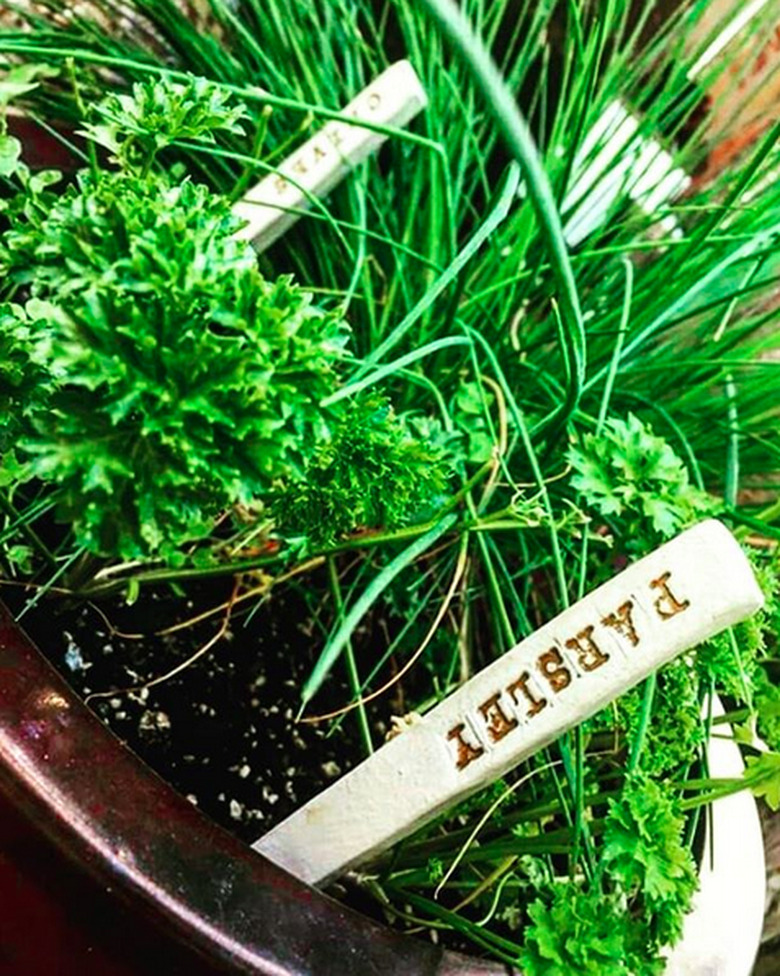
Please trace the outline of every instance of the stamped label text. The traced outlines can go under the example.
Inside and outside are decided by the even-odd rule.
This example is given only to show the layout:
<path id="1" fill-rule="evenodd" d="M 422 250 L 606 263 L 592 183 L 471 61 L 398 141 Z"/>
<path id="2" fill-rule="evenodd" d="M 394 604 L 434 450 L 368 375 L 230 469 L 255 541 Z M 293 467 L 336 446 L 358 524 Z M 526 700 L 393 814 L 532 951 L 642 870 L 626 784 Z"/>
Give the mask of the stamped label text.
<path id="1" fill-rule="evenodd" d="M 446 734 L 455 767 L 462 771 L 478 760 L 493 746 L 511 735 L 524 724 L 531 721 L 557 699 L 565 697 L 576 681 L 586 680 L 610 660 L 610 653 L 602 647 L 602 634 L 612 634 L 629 654 L 641 654 L 643 639 L 638 623 L 634 599 L 626 599 L 611 612 L 573 634 L 563 634 L 548 649 L 537 655 L 533 663 L 487 697 L 472 712 L 453 724 Z M 689 600 L 679 598 L 672 588 L 670 572 L 665 572 L 648 582 L 648 613 L 665 623 L 691 607 Z"/>

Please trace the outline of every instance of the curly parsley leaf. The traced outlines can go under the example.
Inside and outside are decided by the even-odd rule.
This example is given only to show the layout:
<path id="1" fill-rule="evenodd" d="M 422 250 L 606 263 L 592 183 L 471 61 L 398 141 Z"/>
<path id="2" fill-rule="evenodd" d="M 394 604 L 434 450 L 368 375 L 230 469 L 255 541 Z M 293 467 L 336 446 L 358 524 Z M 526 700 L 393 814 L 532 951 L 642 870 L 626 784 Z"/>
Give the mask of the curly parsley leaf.
<path id="1" fill-rule="evenodd" d="M 659 669 L 651 718 L 646 734 L 646 743 L 641 755 L 641 768 L 650 775 L 657 777 L 675 774 L 687 767 L 695 760 L 705 739 L 705 730 L 701 722 L 700 683 L 698 671 L 693 665 L 690 656 L 687 655 Z M 643 722 L 643 688 L 636 687 L 623 695 L 611 706 L 602 710 L 586 726 L 596 732 L 607 730 L 612 734 L 617 733 L 628 748 L 640 733 Z"/>
<path id="2" fill-rule="evenodd" d="M 632 898 L 639 898 L 647 914 L 648 929 L 657 947 L 676 942 L 681 933 L 683 917 L 690 910 L 692 898 L 697 886 L 696 870 L 690 851 L 683 842 L 684 821 L 675 809 L 673 801 L 661 785 L 642 772 L 627 778 L 620 798 L 610 800 L 605 831 L 605 845 L 602 861 L 608 874 Z"/>
<path id="3" fill-rule="evenodd" d="M 181 140 L 214 142 L 217 131 L 241 135 L 244 131 L 240 123 L 247 115 L 245 107 L 234 103 L 230 95 L 206 78 L 191 76 L 184 82 L 174 81 L 166 76 L 135 83 L 131 93 L 112 93 L 93 107 L 94 120 L 85 125 L 84 134 L 113 153 L 122 166 L 148 167 L 161 150 Z"/>
<path id="4" fill-rule="evenodd" d="M 652 539 L 667 538 L 713 509 L 713 500 L 690 483 L 687 469 L 668 443 L 630 412 L 626 420 L 614 418 L 607 421 L 601 434 L 586 434 L 580 444 L 570 447 L 567 457 L 575 472 L 571 484 L 582 493 L 588 505 L 607 519 L 620 519 L 623 537 L 628 537 L 637 532 Z"/>
<path id="5" fill-rule="evenodd" d="M 415 417 L 396 417 L 387 398 L 374 394 L 349 403 L 344 415 L 333 427 L 331 436 L 315 450 L 301 477 L 279 487 L 273 496 L 272 511 L 281 530 L 288 534 L 305 536 L 313 546 L 329 545 L 356 529 L 397 527 L 425 514 L 440 501 L 447 484 L 448 468 L 444 451 L 433 431 L 427 429 L 422 437 L 415 428 Z"/>
<path id="6" fill-rule="evenodd" d="M 771 810 L 776 811 L 780 810 L 780 753 L 772 752 L 764 752 L 757 756 L 748 756 L 746 762 L 745 779 L 754 795 L 764 799 Z"/>
<path id="7" fill-rule="evenodd" d="M 526 976 L 571 976 L 575 973 L 581 976 L 636 976 L 626 944 L 625 912 L 616 896 L 606 896 L 597 888 L 586 889 L 563 883 L 555 883 L 550 898 L 534 900 L 528 911 L 531 922 L 526 930 L 525 945 L 520 962 Z"/>

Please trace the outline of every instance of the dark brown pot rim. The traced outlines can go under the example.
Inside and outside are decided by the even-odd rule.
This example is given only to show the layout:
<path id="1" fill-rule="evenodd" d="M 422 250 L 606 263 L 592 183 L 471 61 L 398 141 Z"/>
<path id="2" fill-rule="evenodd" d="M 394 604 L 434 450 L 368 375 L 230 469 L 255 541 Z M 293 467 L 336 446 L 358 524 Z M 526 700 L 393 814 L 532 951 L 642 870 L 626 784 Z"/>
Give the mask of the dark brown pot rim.
<path id="1" fill-rule="evenodd" d="M 167 933 L 228 972 L 288 976 L 506 976 L 504 967 L 463 957 L 385 929 L 294 878 L 213 823 L 142 762 L 79 699 L 0 604 L 0 791 L 73 861 Z"/>

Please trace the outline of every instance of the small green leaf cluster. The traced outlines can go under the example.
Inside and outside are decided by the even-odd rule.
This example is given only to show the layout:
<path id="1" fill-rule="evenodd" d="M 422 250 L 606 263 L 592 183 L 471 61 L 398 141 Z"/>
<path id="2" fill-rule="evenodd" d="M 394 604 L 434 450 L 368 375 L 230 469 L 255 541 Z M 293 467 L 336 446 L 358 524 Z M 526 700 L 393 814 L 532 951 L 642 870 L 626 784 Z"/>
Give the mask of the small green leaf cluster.
<path id="1" fill-rule="evenodd" d="M 776 682 L 776 669 L 773 659 L 778 629 L 778 600 L 780 589 L 776 555 L 747 547 L 746 551 L 752 563 L 754 572 L 765 598 L 764 607 L 750 618 L 711 638 L 697 649 L 696 666 L 702 680 L 736 704 L 746 705 L 756 717 L 758 734 L 774 749 L 780 749 L 780 689 Z"/>
<path id="2" fill-rule="evenodd" d="M 22 146 L 18 139 L 4 132 L 0 131 L 0 177 L 8 178 L 16 174 L 21 164 Z"/>
<path id="3" fill-rule="evenodd" d="M 630 412 L 626 420 L 615 418 L 607 420 L 601 433 L 584 435 L 581 442 L 570 447 L 567 456 L 574 471 L 571 484 L 583 494 L 586 504 L 601 516 L 618 526 L 620 536 L 629 539 L 637 534 L 653 542 L 670 536 L 713 510 L 713 500 L 690 483 L 688 471 L 666 440 L 654 434 L 651 428 Z"/>
<path id="4" fill-rule="evenodd" d="M 33 336 L 32 325 L 23 307 L 9 303 L 0 305 L 0 484 L 10 484 L 20 473 L 15 448 L 20 438 L 29 431 L 29 417 L 44 404 L 52 383 L 52 378 L 46 369 L 36 361 L 35 354 L 36 345 Z"/>
<path id="5" fill-rule="evenodd" d="M 660 972 L 658 968 L 650 968 L 642 961 L 638 970 L 627 943 L 627 920 L 624 907 L 619 896 L 605 894 L 595 887 L 578 887 L 567 882 L 555 883 L 549 897 L 536 899 L 528 908 L 530 923 L 526 930 L 524 948 L 520 960 L 522 971 L 529 976 L 623 976 L 646 976 Z"/>
<path id="6" fill-rule="evenodd" d="M 444 876 L 444 865 L 441 859 L 437 857 L 432 857 L 428 859 L 426 868 L 428 876 L 428 883 L 434 885 L 441 881 Z"/>
<path id="7" fill-rule="evenodd" d="M 9 179 L 23 175 L 28 176 L 27 168 L 22 159 L 22 144 L 16 137 L 8 133 L 6 115 L 9 104 L 34 90 L 38 85 L 39 79 L 56 75 L 58 70 L 46 65 L 30 64 L 19 64 L 8 69 L 0 81 L 0 178 Z"/>
<path id="8" fill-rule="evenodd" d="M 696 662 L 697 670 L 704 680 L 711 683 L 719 692 L 745 704 L 752 705 L 754 680 L 757 669 L 757 659 L 764 645 L 763 629 L 757 620 L 751 619 L 740 624 L 707 640 L 697 649 Z"/>
<path id="9" fill-rule="evenodd" d="M 650 775 L 660 777 L 677 773 L 688 768 L 697 758 L 706 735 L 701 720 L 700 678 L 690 655 L 686 655 L 666 665 L 658 671 L 650 718 L 645 734 L 645 742 L 641 754 L 641 768 Z M 624 694 L 610 706 L 604 709 L 586 723 L 586 729 L 595 733 L 606 731 L 612 736 L 618 732 L 619 743 L 629 749 L 637 741 L 645 720 L 645 707 L 643 686 L 637 686 Z"/>
<path id="10" fill-rule="evenodd" d="M 757 714 L 757 730 L 760 737 L 775 751 L 780 751 L 780 686 L 771 680 L 765 668 L 757 668 L 754 678 L 754 702 Z"/>
<path id="11" fill-rule="evenodd" d="M 38 86 L 40 79 L 58 75 L 58 70 L 50 65 L 30 63 L 14 65 L 7 70 L 0 81 L 0 113 L 4 113 L 8 105 L 33 91 Z"/>
<path id="12" fill-rule="evenodd" d="M 330 436 L 315 448 L 301 476 L 279 487 L 274 493 L 271 509 L 280 530 L 287 535 L 305 536 L 311 547 L 329 546 L 355 530 L 397 527 L 424 516 L 440 504 L 447 484 L 448 471 L 445 451 L 430 430 L 420 432 L 413 417 L 396 415 L 387 399 L 376 394 L 356 399 L 348 405 L 344 414 L 333 426 Z"/>
<path id="13" fill-rule="evenodd" d="M 475 464 L 483 464 L 491 458 L 495 449 L 495 439 L 490 430 L 486 418 L 486 412 L 490 410 L 495 398 L 493 394 L 474 381 L 468 381 L 459 385 L 453 404 L 453 419 L 459 430 L 465 435 L 463 450 L 466 461 Z"/>
<path id="14" fill-rule="evenodd" d="M 654 778 L 679 774 L 694 761 L 704 743 L 706 729 L 700 718 L 704 695 L 711 689 L 735 704 L 747 705 L 757 719 L 758 732 L 772 748 L 780 748 L 780 690 L 771 679 L 771 662 L 766 659 L 776 631 L 777 596 L 780 586 L 772 557 L 747 548 L 766 600 L 764 608 L 746 620 L 704 642 L 691 652 L 659 669 L 645 743 L 641 755 L 641 768 Z M 586 724 L 591 732 L 617 731 L 628 749 L 635 742 L 645 719 L 642 687 L 629 691 Z"/>
<path id="15" fill-rule="evenodd" d="M 758 755 L 747 757 L 746 764 L 745 779 L 754 795 L 763 798 L 771 810 L 777 812 L 780 808 L 780 753 L 774 752 L 763 752 Z"/>
<path id="16" fill-rule="evenodd" d="M 7 132 L 6 112 L 10 103 L 33 91 L 38 85 L 39 79 L 56 75 L 58 70 L 46 65 L 30 64 L 19 64 L 8 69 L 0 81 L 0 178 L 9 179 L 27 170 L 22 160 L 22 146 L 19 140 Z"/>
<path id="17" fill-rule="evenodd" d="M 161 150 L 180 140 L 199 140 L 214 143 L 216 131 L 242 135 L 243 130 L 239 122 L 247 116 L 245 108 L 236 104 L 224 90 L 202 77 L 189 76 L 182 82 L 172 80 L 169 76 L 163 75 L 153 79 L 134 83 L 131 93 L 111 93 L 93 107 L 93 120 L 85 125 L 85 134 L 97 143 L 110 150 L 124 167 L 148 166 Z"/>

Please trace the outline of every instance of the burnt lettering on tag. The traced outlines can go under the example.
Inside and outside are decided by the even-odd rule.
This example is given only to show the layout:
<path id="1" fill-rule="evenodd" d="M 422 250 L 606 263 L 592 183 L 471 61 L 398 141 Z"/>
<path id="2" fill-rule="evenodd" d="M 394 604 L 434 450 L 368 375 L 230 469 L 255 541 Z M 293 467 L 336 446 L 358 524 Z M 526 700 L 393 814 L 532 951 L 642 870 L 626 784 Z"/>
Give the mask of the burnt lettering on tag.
<path id="1" fill-rule="evenodd" d="M 669 585 L 670 572 L 665 572 L 658 578 L 650 582 L 650 587 L 659 591 L 661 595 L 656 599 L 654 604 L 656 611 L 661 619 L 667 620 L 686 610 L 691 604 L 687 599 L 680 601 L 672 592 Z"/>
<path id="2" fill-rule="evenodd" d="M 501 693 L 497 692 L 479 706 L 479 711 L 485 720 L 488 733 L 492 742 L 498 742 L 519 725 L 517 718 L 506 715 L 500 701 Z"/>
<path id="3" fill-rule="evenodd" d="M 537 667 L 548 683 L 553 692 L 558 694 L 570 685 L 572 678 L 560 652 L 557 648 L 553 647 L 537 658 Z"/>
<path id="4" fill-rule="evenodd" d="M 565 646 L 577 654 L 577 662 L 584 672 L 592 672 L 606 663 L 609 659 L 609 655 L 601 651 L 592 636 L 595 627 L 589 625 L 574 637 L 565 641 Z"/>
<path id="5" fill-rule="evenodd" d="M 463 770 L 472 762 L 480 757 L 484 752 L 484 748 L 480 744 L 475 745 L 468 741 L 465 736 L 466 726 L 463 721 L 452 728 L 447 735 L 447 739 L 456 743 L 456 769 Z"/>
<path id="6" fill-rule="evenodd" d="M 639 635 L 633 622 L 632 613 L 634 604 L 632 600 L 627 600 L 619 607 L 615 613 L 609 614 L 602 618 L 602 624 L 615 630 L 635 647 L 640 643 Z"/>
<path id="7" fill-rule="evenodd" d="M 525 716 L 529 718 L 534 716 L 544 709 L 548 703 L 546 698 L 542 697 L 537 698 L 529 688 L 528 684 L 531 676 L 528 671 L 524 671 L 521 675 L 506 688 L 507 693 L 511 698 L 515 705 L 520 705 L 520 698 L 518 692 L 529 706 Z"/>

